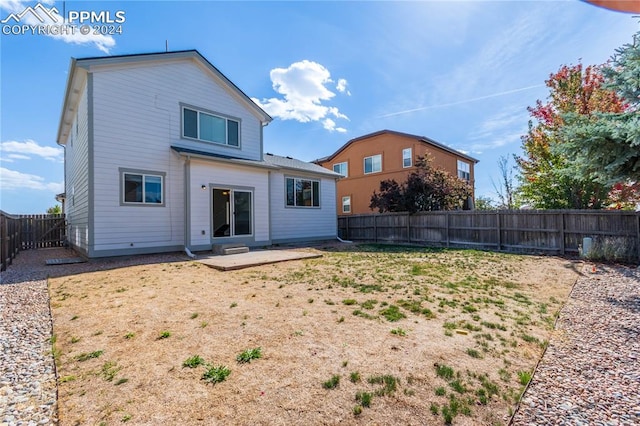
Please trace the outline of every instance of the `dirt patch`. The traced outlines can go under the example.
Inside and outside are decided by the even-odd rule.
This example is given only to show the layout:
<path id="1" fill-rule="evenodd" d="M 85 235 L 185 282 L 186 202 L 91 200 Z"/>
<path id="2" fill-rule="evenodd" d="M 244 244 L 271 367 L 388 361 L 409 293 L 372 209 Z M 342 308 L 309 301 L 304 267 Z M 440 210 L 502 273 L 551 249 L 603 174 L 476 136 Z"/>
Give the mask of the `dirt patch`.
<path id="1" fill-rule="evenodd" d="M 475 251 L 434 250 L 371 245 L 322 247 L 323 258 L 262 266 L 240 271 L 220 272 L 191 261 L 140 265 L 50 279 L 59 380 L 59 412 L 61 425 L 113 423 L 157 424 L 442 424 L 451 418 L 455 424 L 498 424 L 506 421 L 550 335 L 555 317 L 576 279 L 575 264 L 560 258 L 510 255 Z M 225 366 L 231 371 L 226 380 L 214 384 L 201 379 L 209 367 Z M 261 357 L 248 362 L 237 362 L 237 356 L 246 349 L 261 348 Z M 183 362 L 197 354 L 207 365 L 183 368 Z"/>

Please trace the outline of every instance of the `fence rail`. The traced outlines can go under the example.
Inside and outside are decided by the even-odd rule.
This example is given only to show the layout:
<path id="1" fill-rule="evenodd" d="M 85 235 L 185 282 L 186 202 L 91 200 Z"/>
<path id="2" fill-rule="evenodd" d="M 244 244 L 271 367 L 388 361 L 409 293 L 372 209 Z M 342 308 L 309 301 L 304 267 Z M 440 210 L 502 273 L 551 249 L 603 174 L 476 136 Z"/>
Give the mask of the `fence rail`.
<path id="1" fill-rule="evenodd" d="M 66 237 L 66 225 L 65 216 L 61 214 L 21 215 L 10 215 L 0 210 L 0 232 L 1 236 L 0 247 L 0 271 L 5 271 L 20 250 L 24 250 L 51 247 L 61 247 L 65 245 Z"/>
<path id="2" fill-rule="evenodd" d="M 516 211 L 449 211 L 423 212 L 411 215 L 407 213 L 392 213 L 339 216 L 338 221 L 339 236 L 347 240 L 419 244 L 443 247 L 468 247 L 528 253 L 543 252 L 554 254 L 577 253 L 584 237 L 592 237 L 600 246 L 611 245 L 616 247 L 616 260 L 640 260 L 640 213 L 627 211 L 581 210 L 554 210 L 548 211 L 520 210 Z"/>

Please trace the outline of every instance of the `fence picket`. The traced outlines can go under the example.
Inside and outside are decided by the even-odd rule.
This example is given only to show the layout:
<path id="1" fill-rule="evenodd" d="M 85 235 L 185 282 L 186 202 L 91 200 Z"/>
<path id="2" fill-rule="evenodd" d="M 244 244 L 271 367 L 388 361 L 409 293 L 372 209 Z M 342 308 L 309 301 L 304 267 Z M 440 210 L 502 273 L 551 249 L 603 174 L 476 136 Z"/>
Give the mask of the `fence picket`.
<path id="1" fill-rule="evenodd" d="M 41 248 L 60 247 L 64 247 L 66 240 L 66 222 L 64 214 L 60 214 L 10 215 L 0 210 L 0 231 L 1 235 L 0 248 L 0 271 L 5 271 L 20 250 L 25 250 Z"/>
<path id="2" fill-rule="evenodd" d="M 584 237 L 622 242 L 626 260 L 640 260 L 640 212 L 600 210 L 560 210 L 550 211 L 528 210 L 506 211 L 446 211 L 422 212 L 411 215 L 407 213 L 363 214 L 338 217 L 338 230 L 345 239 L 356 241 L 406 242 L 443 247 L 470 247 L 531 253 L 540 252 L 561 254 L 577 253 Z"/>

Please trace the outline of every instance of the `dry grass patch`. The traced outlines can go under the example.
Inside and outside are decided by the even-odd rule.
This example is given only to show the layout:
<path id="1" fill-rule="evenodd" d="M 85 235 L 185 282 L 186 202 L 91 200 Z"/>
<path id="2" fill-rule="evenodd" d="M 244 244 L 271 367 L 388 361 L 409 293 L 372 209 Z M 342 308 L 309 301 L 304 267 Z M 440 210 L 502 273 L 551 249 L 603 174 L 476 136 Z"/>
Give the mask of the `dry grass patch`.
<path id="1" fill-rule="evenodd" d="M 324 247 L 324 258 L 269 265 L 238 271 L 220 272 L 191 261 L 137 266 L 50 279 L 59 377 L 75 379 L 59 380 L 59 412 L 62 425 L 119 423 L 125 419 L 130 424 L 442 424 L 504 424 L 523 387 L 525 373 L 532 370 L 549 338 L 556 315 L 577 276 L 569 261 L 550 257 L 520 256 L 465 250 L 436 250 L 374 245 Z"/>

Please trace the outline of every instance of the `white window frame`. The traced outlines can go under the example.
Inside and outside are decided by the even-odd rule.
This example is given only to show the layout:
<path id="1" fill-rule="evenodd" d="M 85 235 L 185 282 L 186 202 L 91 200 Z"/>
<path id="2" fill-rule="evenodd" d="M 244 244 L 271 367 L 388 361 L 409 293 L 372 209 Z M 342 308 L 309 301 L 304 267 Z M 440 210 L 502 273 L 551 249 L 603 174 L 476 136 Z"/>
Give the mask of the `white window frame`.
<path id="1" fill-rule="evenodd" d="M 363 161 L 363 168 L 364 174 L 369 174 L 378 173 L 382 171 L 382 154 L 378 154 L 370 156 L 364 158 Z M 379 170 L 375 170 L 374 167 L 374 161 L 373 159 L 377 157 L 379 157 L 380 161 L 379 162 L 380 167 Z M 366 169 L 366 163 L 368 159 L 371 159 L 371 171 L 367 172 Z"/>
<path id="2" fill-rule="evenodd" d="M 343 196 L 342 199 L 342 213 L 351 213 L 351 196 Z M 347 209 L 344 207 L 348 207 Z"/>
<path id="3" fill-rule="evenodd" d="M 457 161 L 457 170 L 458 178 L 459 178 L 468 182 L 470 181 L 470 164 L 464 161 L 458 160 Z"/>
<path id="4" fill-rule="evenodd" d="M 166 173 L 162 172 L 142 170 L 119 168 L 120 176 L 120 206 L 137 206 L 160 207 L 164 207 L 166 200 Z M 125 177 L 127 175 L 136 175 L 142 177 L 142 201 L 125 201 L 126 192 Z M 155 177 L 160 178 L 160 183 L 161 187 L 160 191 L 161 203 L 149 202 L 146 201 L 146 193 L 145 183 L 147 177 Z"/>
<path id="5" fill-rule="evenodd" d="M 413 165 L 412 158 L 412 148 L 406 148 L 402 150 L 402 154 L 403 168 L 407 168 L 412 166 Z M 407 161 L 408 159 L 408 164 L 406 163 Z"/>
<path id="6" fill-rule="evenodd" d="M 333 164 L 333 171 L 344 176 L 345 178 L 348 177 L 348 162 L 339 162 L 341 163 L 337 163 Z M 337 166 L 339 170 L 340 169 L 344 167 L 344 173 L 342 173 L 336 169 Z"/>
<path id="7" fill-rule="evenodd" d="M 239 149 L 241 146 L 241 121 L 240 119 L 204 109 L 195 107 L 188 105 L 181 105 L 181 137 L 185 139 L 195 140 L 207 143 L 226 146 Z M 201 114 L 203 114 L 225 120 L 225 142 L 220 142 L 200 138 L 200 120 Z M 197 136 L 195 137 L 185 135 L 185 120 L 184 118 L 185 110 L 196 112 L 196 128 Z M 234 122 L 237 124 L 238 132 L 237 137 L 238 145 L 229 144 L 229 122 Z"/>
<path id="8" fill-rule="evenodd" d="M 285 176 L 285 208 L 307 208 L 316 209 L 321 208 L 321 190 L 320 188 L 321 184 L 321 180 L 299 177 L 289 176 Z M 311 183 L 311 206 L 301 205 L 297 205 L 298 198 L 296 192 L 297 181 L 307 181 Z M 293 179 L 293 204 L 289 204 L 288 187 L 288 181 Z M 318 205 L 314 205 L 314 192 L 313 194 L 314 183 L 317 183 L 318 193 L 317 197 Z"/>

